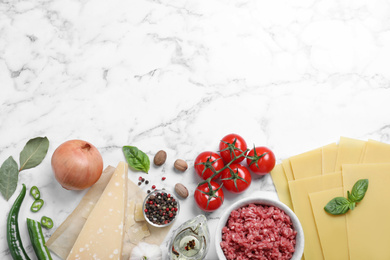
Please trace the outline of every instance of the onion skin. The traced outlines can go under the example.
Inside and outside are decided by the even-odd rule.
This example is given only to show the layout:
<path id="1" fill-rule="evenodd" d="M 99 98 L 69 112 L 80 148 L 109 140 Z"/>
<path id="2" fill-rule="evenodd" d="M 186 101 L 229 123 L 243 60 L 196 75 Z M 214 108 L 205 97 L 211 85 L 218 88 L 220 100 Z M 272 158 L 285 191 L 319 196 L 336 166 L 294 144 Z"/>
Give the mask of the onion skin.
<path id="1" fill-rule="evenodd" d="M 68 190 L 82 190 L 88 188 L 98 181 L 103 171 L 103 160 L 101 155 L 97 148 L 87 141 L 79 140 L 69 140 L 59 146 L 54 152 L 51 159 L 51 164 L 56 180 L 60 183 L 62 187 Z"/>

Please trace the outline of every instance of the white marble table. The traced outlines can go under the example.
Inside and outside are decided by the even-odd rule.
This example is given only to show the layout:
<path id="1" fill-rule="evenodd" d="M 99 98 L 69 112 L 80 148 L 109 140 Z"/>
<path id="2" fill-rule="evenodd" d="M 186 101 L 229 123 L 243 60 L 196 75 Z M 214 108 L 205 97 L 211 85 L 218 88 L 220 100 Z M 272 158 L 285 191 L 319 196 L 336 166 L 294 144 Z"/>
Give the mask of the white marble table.
<path id="1" fill-rule="evenodd" d="M 39 214 L 52 216 L 57 227 L 76 206 L 84 192 L 65 191 L 56 181 L 51 171 L 50 158 L 55 148 L 68 139 L 85 139 L 97 146 L 104 158 L 104 165 L 114 165 L 124 159 L 121 148 L 124 144 L 137 146 L 151 157 L 160 149 L 167 150 L 168 158 L 163 168 L 152 167 L 147 178 L 158 186 L 172 189 L 176 182 L 182 182 L 189 188 L 190 195 L 182 204 L 182 212 L 173 227 L 202 212 L 194 204 L 193 193 L 199 178 L 194 174 L 193 163 L 198 153 L 207 150 L 217 150 L 219 140 L 228 133 L 237 133 L 243 136 L 249 144 L 264 145 L 273 149 L 278 160 L 336 141 L 342 136 L 390 142 L 390 36 L 389 25 L 390 5 L 389 1 L 331 1 L 297 0 L 264 1 L 250 0 L 227 1 L 215 0 L 202 1 L 148 0 L 132 1 L 120 0 L 106 1 L 100 0 L 78 1 L 47 0 L 43 1 L 0 1 L 0 163 L 11 155 L 18 161 L 20 151 L 29 139 L 38 136 L 47 136 L 50 141 L 48 156 L 37 168 L 21 172 L 17 191 L 8 202 L 0 197 L 0 259 L 10 259 L 6 241 L 6 216 L 23 183 L 40 186 L 46 205 Z M 227 195 L 223 206 L 215 212 L 206 214 L 213 239 L 220 214 L 233 202 L 258 191 L 275 197 L 276 193 L 270 176 L 254 179 L 250 189 L 239 196 Z M 22 238 L 28 253 L 32 254 L 24 221 L 26 217 L 38 218 L 28 210 L 32 199 L 28 195 L 20 214 Z M 174 172 L 173 163 L 179 157 L 191 165 L 185 173 Z M 217 258 L 213 242 L 206 259 L 213 260 Z M 130 171 L 128 177 L 134 181 L 142 174 Z M 170 235 L 160 247 L 166 252 Z M 53 233 L 45 230 L 46 238 Z"/>

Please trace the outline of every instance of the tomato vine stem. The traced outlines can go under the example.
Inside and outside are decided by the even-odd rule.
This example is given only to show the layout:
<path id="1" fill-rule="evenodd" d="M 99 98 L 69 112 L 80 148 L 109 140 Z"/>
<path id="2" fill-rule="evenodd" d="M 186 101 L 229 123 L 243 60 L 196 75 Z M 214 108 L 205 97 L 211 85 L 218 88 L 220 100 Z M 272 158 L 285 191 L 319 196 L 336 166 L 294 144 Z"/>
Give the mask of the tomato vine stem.
<path id="1" fill-rule="evenodd" d="M 248 156 L 246 155 L 249 150 L 250 149 L 247 149 L 244 151 L 239 155 L 234 154 L 234 158 L 222 168 L 220 170 L 216 171 L 212 165 L 204 165 L 214 173 L 210 176 L 210 177 L 203 181 L 199 183 L 198 182 L 198 187 L 203 184 L 207 183 L 211 183 L 210 182 L 213 178 L 219 174 L 224 170 L 228 168 L 230 168 L 230 166 L 235 160 L 240 158 L 243 157 L 248 158 Z"/>

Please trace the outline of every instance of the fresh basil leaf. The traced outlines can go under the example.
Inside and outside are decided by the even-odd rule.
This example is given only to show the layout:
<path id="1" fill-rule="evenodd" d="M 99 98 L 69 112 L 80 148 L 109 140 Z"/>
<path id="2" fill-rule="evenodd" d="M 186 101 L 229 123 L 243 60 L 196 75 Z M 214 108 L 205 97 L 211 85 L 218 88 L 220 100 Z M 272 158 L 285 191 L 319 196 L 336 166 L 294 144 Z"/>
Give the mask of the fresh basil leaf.
<path id="1" fill-rule="evenodd" d="M 126 159 L 130 167 L 131 167 L 136 170 L 142 171 L 148 173 L 148 172 L 150 168 L 150 161 L 148 156 L 143 152 L 136 147 L 132 146 L 123 146 L 123 152 Z"/>
<path id="2" fill-rule="evenodd" d="M 352 202 L 360 202 L 364 197 L 368 188 L 368 179 L 359 179 L 354 185 L 351 192 L 349 193 L 348 194 L 348 199 Z"/>
<path id="3" fill-rule="evenodd" d="M 356 206 L 356 202 L 350 202 L 349 207 L 350 210 L 354 210 L 354 209 Z"/>
<path id="4" fill-rule="evenodd" d="M 49 145 L 49 140 L 45 137 L 38 137 L 36 138 L 30 139 L 26 144 L 20 154 L 20 167 L 19 171 L 32 168 L 40 164 L 45 157 L 47 153 Z"/>
<path id="5" fill-rule="evenodd" d="M 337 197 L 328 202 L 328 203 L 324 208 L 325 211 L 331 214 L 336 215 L 340 215 L 346 213 L 350 208 L 350 201 L 347 199 L 343 197 Z"/>
<path id="6" fill-rule="evenodd" d="M 6 159 L 0 168 L 0 191 L 5 199 L 8 201 L 11 196 L 12 196 L 16 189 L 18 181 L 18 166 L 16 162 L 11 155 L 7 160 Z"/>

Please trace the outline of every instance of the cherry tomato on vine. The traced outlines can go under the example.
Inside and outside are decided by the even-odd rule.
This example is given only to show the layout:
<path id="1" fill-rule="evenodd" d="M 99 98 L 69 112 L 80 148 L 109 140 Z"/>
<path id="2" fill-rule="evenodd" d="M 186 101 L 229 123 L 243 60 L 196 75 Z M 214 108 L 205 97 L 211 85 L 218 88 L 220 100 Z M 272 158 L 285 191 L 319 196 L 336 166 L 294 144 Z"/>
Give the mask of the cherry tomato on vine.
<path id="1" fill-rule="evenodd" d="M 247 189 L 251 184 L 251 179 L 252 181 L 251 175 L 248 169 L 244 166 L 240 164 L 231 164 L 230 167 L 222 171 L 221 179 L 223 183 L 223 186 L 229 191 L 233 193 L 241 193 Z"/>
<path id="2" fill-rule="evenodd" d="M 274 168 L 275 164 L 275 156 L 274 154 L 269 148 L 265 147 L 256 147 L 249 151 L 249 152 L 247 156 L 247 165 L 248 163 L 250 169 L 255 173 L 259 175 L 264 175 L 268 173 Z"/>
<path id="3" fill-rule="evenodd" d="M 221 186 L 217 183 L 213 181 L 210 181 L 211 190 L 208 183 L 205 183 L 197 187 L 196 191 L 195 189 L 194 197 L 198 207 L 204 211 L 209 212 L 214 211 L 219 208 L 222 204 L 224 200 L 224 194 Z"/>
<path id="4" fill-rule="evenodd" d="M 241 154 L 247 150 L 247 145 L 245 141 L 240 135 L 234 134 L 229 134 L 222 138 L 219 145 L 219 151 L 223 160 L 226 164 L 233 160 L 235 156 L 237 157 Z M 245 156 L 243 156 L 233 161 L 235 162 L 232 163 L 238 163 L 244 160 Z"/>
<path id="5" fill-rule="evenodd" d="M 203 179 L 205 180 L 210 177 L 216 172 L 222 169 L 224 166 L 222 159 L 217 153 L 209 151 L 207 151 L 199 154 L 195 160 L 194 165 L 195 170 L 198 175 Z M 213 176 L 213 180 L 217 179 L 219 177 L 221 173 L 220 173 L 214 177 Z"/>

